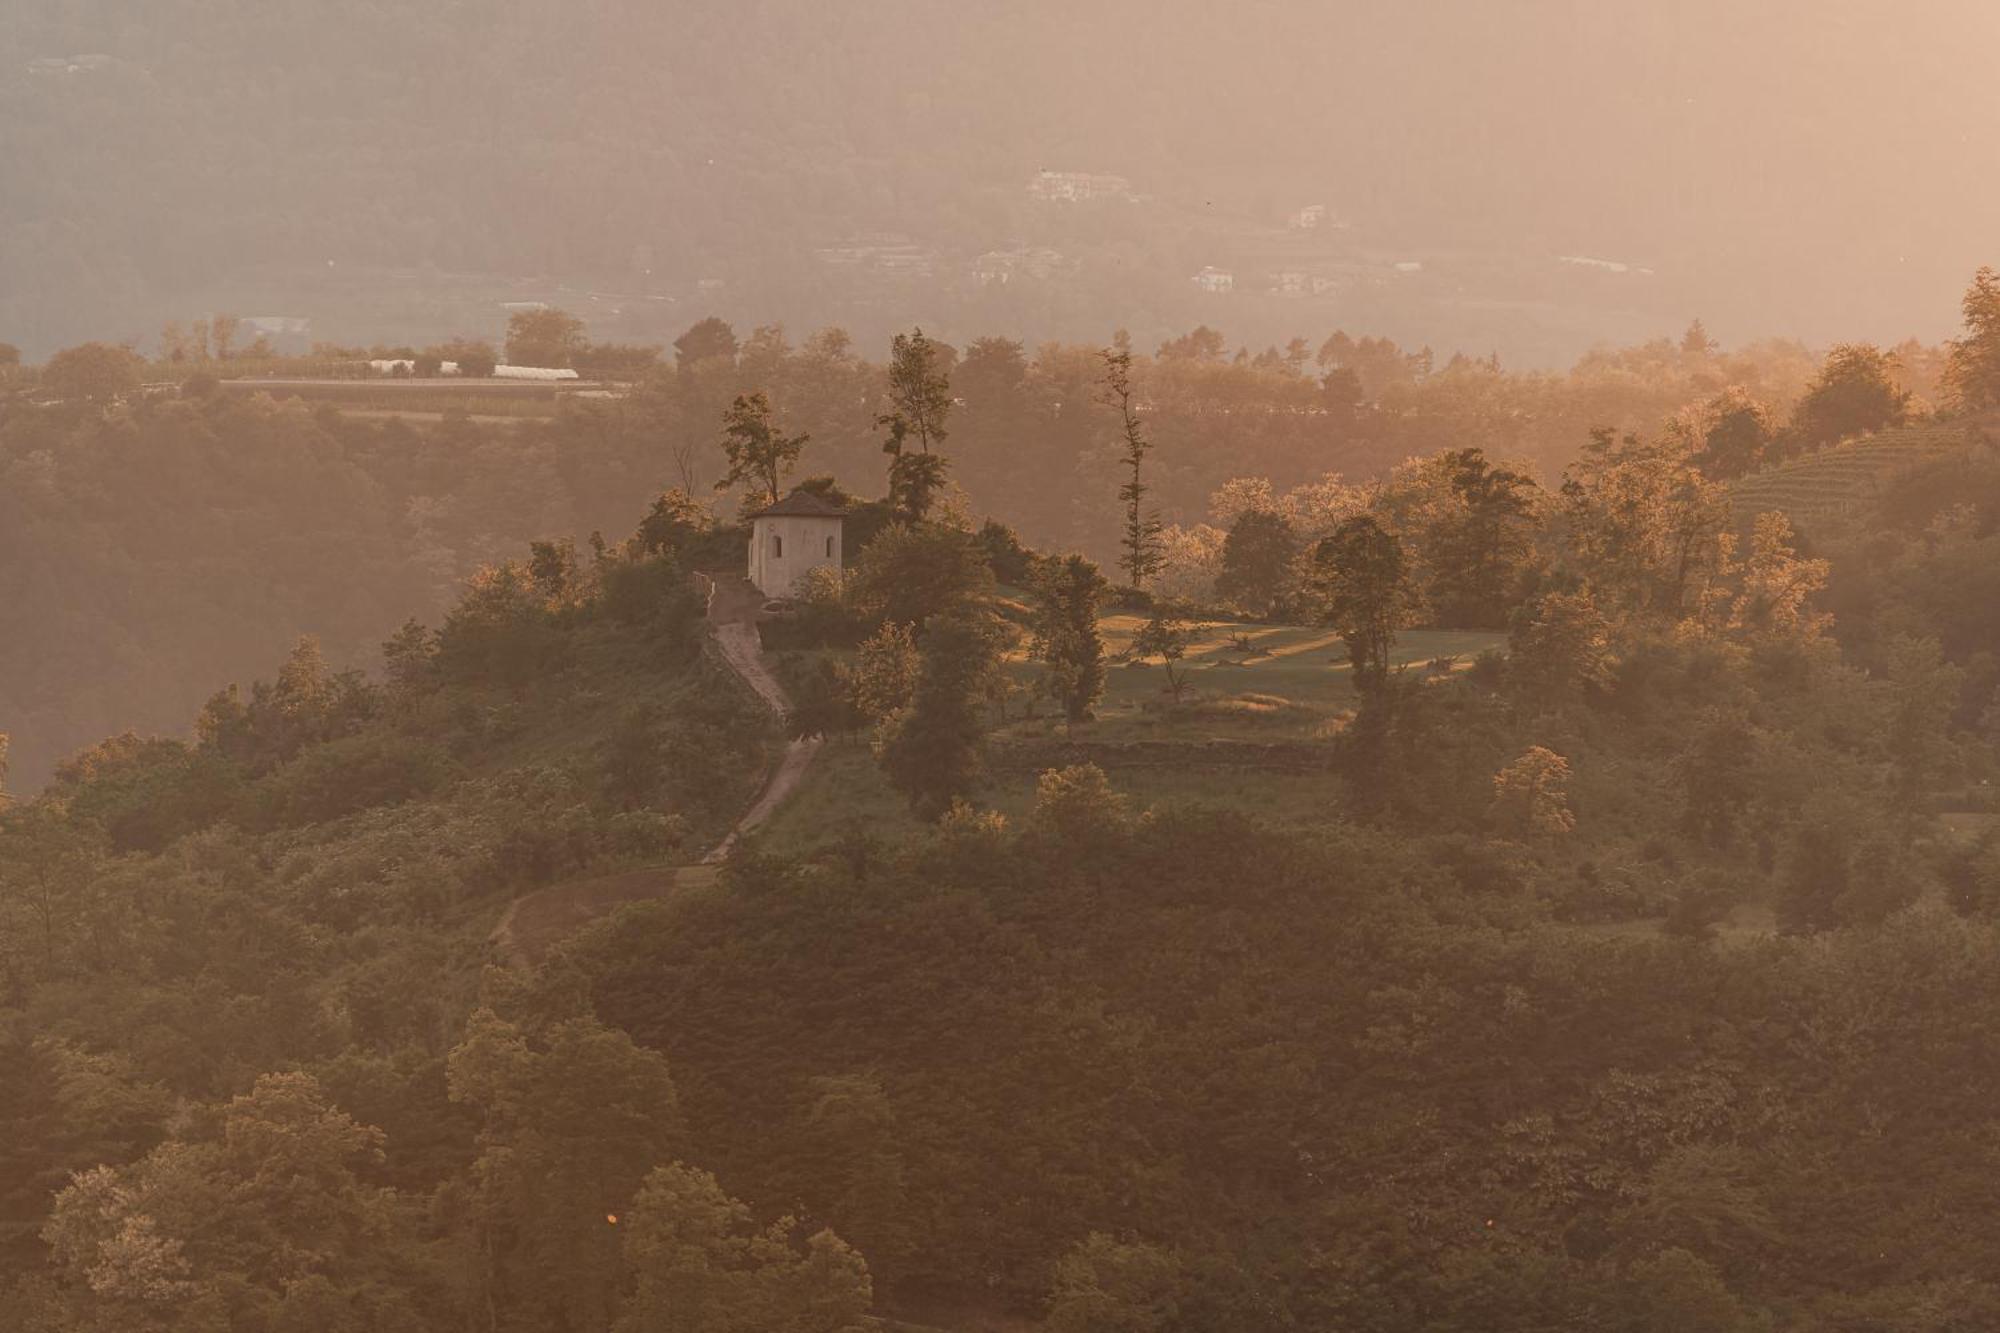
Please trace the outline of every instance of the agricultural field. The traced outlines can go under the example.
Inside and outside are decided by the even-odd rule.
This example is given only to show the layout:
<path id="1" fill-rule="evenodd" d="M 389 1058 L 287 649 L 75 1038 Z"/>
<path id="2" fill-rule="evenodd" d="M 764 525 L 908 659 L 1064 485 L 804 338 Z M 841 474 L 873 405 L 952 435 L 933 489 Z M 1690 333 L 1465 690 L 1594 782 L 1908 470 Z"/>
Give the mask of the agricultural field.
<path id="1" fill-rule="evenodd" d="M 1840 521 L 1866 504 L 1900 469 L 1967 446 L 1970 438 L 1965 425 L 1955 422 L 1926 422 L 1847 441 L 1739 479 L 1731 488 L 1731 504 L 1738 521 L 1747 525 L 1759 512 L 1783 512 L 1801 527 L 1816 528 Z"/>

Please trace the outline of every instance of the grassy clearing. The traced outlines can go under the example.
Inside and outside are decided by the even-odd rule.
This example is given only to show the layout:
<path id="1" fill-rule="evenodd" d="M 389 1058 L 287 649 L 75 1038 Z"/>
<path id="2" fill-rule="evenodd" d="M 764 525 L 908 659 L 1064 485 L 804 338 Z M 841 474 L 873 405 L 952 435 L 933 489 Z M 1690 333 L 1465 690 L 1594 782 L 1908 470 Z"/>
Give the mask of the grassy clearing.
<path id="1" fill-rule="evenodd" d="M 1160 664 L 1112 661 L 1096 719 L 1069 731 L 1041 700 L 1033 717 L 1015 716 L 995 730 L 997 744 L 1053 739 L 1113 745 L 1137 741 L 1319 741 L 1335 735 L 1355 701 L 1344 649 L 1336 635 L 1323 628 L 1232 622 L 1215 624 L 1199 636 L 1182 667 L 1189 675 L 1180 703 L 1173 703 Z M 760 838 L 773 850 L 798 852 L 860 825 L 876 836 L 896 839 L 921 830 L 877 767 L 865 739 L 832 742 L 821 751 L 800 787 L 766 826 Z M 1326 774 L 1152 766 L 1115 768 L 1110 777 L 1137 809 L 1186 801 L 1235 806 L 1280 823 L 1310 822 L 1322 816 L 1331 797 Z M 1479 652 L 1504 642 L 1495 632 L 1412 631 L 1399 638 L 1394 661 L 1417 670 L 1447 657 L 1463 670 Z M 1025 769 L 995 772 L 980 804 L 1018 820 L 1032 807 L 1036 773 Z M 1109 654 L 1122 654 L 1144 619 L 1119 613 L 1101 622 Z M 1017 648 L 1007 665 L 1024 689 L 1032 689 L 1041 669 Z"/>
<path id="2" fill-rule="evenodd" d="M 1078 729 L 1078 739 L 1105 741 L 1144 739 L 1325 739 L 1355 702 L 1345 650 L 1336 633 L 1324 628 L 1221 621 L 1203 631 L 1178 669 L 1187 679 L 1179 705 L 1173 702 L 1164 667 L 1157 661 L 1112 660 L 1097 721 Z M 1419 669 L 1447 660 L 1464 670 L 1481 651 L 1502 645 L 1505 636 L 1491 631 L 1409 631 L 1400 636 L 1393 656 L 1394 664 Z M 1100 622 L 1109 655 L 1119 660 L 1144 620 L 1135 614 L 1115 614 Z M 1003 732 L 1018 737 L 1061 732 L 1044 702 L 1039 716 L 1011 723 Z M 1009 664 L 1023 686 L 1031 689 L 1040 672 L 1022 647 Z"/>

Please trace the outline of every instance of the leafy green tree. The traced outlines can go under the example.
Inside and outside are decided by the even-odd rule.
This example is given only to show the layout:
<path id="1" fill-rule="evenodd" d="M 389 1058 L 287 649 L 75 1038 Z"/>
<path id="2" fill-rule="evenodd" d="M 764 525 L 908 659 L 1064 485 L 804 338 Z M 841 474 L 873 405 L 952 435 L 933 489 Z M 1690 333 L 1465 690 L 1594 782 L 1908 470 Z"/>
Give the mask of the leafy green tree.
<path id="1" fill-rule="evenodd" d="M 662 493 L 654 499 L 647 514 L 641 521 L 632 539 L 638 552 L 645 555 L 680 554 L 688 550 L 695 541 L 713 529 L 714 520 L 708 509 L 683 489 L 676 487 Z"/>
<path id="2" fill-rule="evenodd" d="M 877 418 L 877 425 L 886 431 L 882 449 L 890 458 L 888 478 L 890 505 L 912 524 L 924 521 L 943 485 L 948 463 L 939 449 L 948 437 L 947 425 L 953 404 L 948 368 L 949 350 L 927 338 L 919 327 L 910 334 L 894 336 L 886 383 L 890 410 Z"/>
<path id="3" fill-rule="evenodd" d="M 912 625 L 890 621 L 861 644 L 852 663 L 839 669 L 853 708 L 864 720 L 879 724 L 894 717 L 907 708 L 914 697 L 922 664 Z"/>
<path id="4" fill-rule="evenodd" d="M 1048 1327 L 1058 1333 L 1160 1333 L 1178 1327 L 1185 1279 L 1179 1257 L 1169 1250 L 1140 1240 L 1123 1241 L 1101 1232 L 1092 1232 L 1063 1255 L 1056 1265 L 1048 1303 Z"/>
<path id="5" fill-rule="evenodd" d="M 1612 658 L 1609 626 L 1589 593 L 1583 590 L 1567 592 L 1548 592 L 1519 609 L 1510 630 L 1509 645 L 1513 678 L 1522 694 L 1551 703 L 1571 699 L 1608 685 Z"/>
<path id="6" fill-rule="evenodd" d="M 1923 793 L 1954 771 L 1960 752 L 1950 725 L 1965 679 L 1964 669 L 1946 661 L 1936 639 L 1900 636 L 1889 645 L 1886 679 L 1888 707 L 1882 721 L 1882 735 L 1891 766 L 1893 795 L 1898 808 L 1907 813 L 1919 807 Z"/>
<path id="7" fill-rule="evenodd" d="M 1129 646 L 1128 655 L 1135 659 L 1160 658 L 1172 697 L 1177 703 L 1187 683 L 1186 673 L 1180 669 L 1180 664 L 1204 627 L 1191 620 L 1177 604 L 1165 603 L 1156 606 L 1154 612 L 1135 634 Z"/>
<path id="8" fill-rule="evenodd" d="M 1204 324 L 1190 332 L 1160 345 L 1156 354 L 1160 360 L 1179 360 L 1199 362 L 1216 362 L 1221 360 L 1226 349 L 1226 339 L 1222 333 Z"/>
<path id="9" fill-rule="evenodd" d="M 1322 621 L 1334 627 L 1346 645 L 1356 688 L 1365 694 L 1379 688 L 1386 680 L 1396 631 L 1408 623 L 1412 600 L 1408 567 L 1400 541 L 1366 514 L 1350 518 L 1314 548 L 1313 591 Z"/>
<path id="10" fill-rule="evenodd" d="M 787 734 L 793 739 L 817 739 L 835 735 L 848 735 L 858 730 L 867 720 L 855 703 L 840 669 L 831 661 L 822 661 L 792 688 L 793 702 L 786 715 Z"/>
<path id="11" fill-rule="evenodd" d="M 1687 620 L 1698 624 L 1715 617 L 1728 562 L 1731 517 L 1727 489 L 1702 474 L 1679 444 L 1664 440 L 1651 442 L 1596 429 L 1581 458 L 1564 473 L 1557 530 L 1567 571 L 1587 586 L 1599 609 L 1611 619 L 1631 618 L 1672 626 Z"/>
<path id="12" fill-rule="evenodd" d="M 86 889 L 99 871 L 103 850 L 96 839 L 69 826 L 62 811 L 50 801 L 17 804 L 0 811 L 0 920 L 7 924 L 0 932 L 0 956 L 15 973 L 31 964 L 43 973 L 53 971 L 74 932 L 87 896 Z"/>
<path id="13" fill-rule="evenodd" d="M 1780 439 L 1767 409 L 1740 386 L 1731 386 L 1702 406 L 1696 424 L 1698 451 L 1694 460 L 1706 476 L 1725 481 L 1746 475 L 1765 465 L 1776 451 Z"/>
<path id="14" fill-rule="evenodd" d="M 2000 273 L 1991 267 L 1981 267 L 1962 300 L 1965 336 L 1953 342 L 1943 382 L 1954 403 L 1970 410 L 2000 406 Z"/>
<path id="15" fill-rule="evenodd" d="M 1549 840 L 1572 833 L 1576 823 L 1567 798 L 1570 770 L 1567 758 L 1541 746 L 1532 746 L 1494 775 L 1490 818 L 1505 834 L 1528 840 Z"/>
<path id="16" fill-rule="evenodd" d="M 1156 513 L 1145 508 L 1145 500 L 1150 488 L 1143 480 L 1143 462 L 1150 448 L 1133 402 L 1130 350 L 1105 349 L 1101 354 L 1104 365 L 1102 384 L 1105 398 L 1119 413 L 1123 464 L 1130 474 L 1118 491 L 1125 513 L 1118 566 L 1126 572 L 1130 587 L 1138 589 L 1162 567 L 1165 559 L 1161 541 L 1163 526 Z"/>
<path id="17" fill-rule="evenodd" d="M 438 650 L 436 634 L 416 619 L 411 617 L 382 646 L 383 669 L 391 696 L 400 701 L 407 702 L 431 691 L 438 679 Z"/>
<path id="18" fill-rule="evenodd" d="M 1753 524 L 1750 550 L 1739 571 L 1740 589 L 1731 608 L 1730 627 L 1757 643 L 1809 641 L 1817 637 L 1829 618 L 1810 611 L 1812 599 L 1825 587 L 1832 569 L 1829 560 L 1800 558 L 1795 549 L 1792 523 L 1780 512 L 1759 513 Z"/>
<path id="19" fill-rule="evenodd" d="M 105 1162 L 126 1162 L 142 1156 L 162 1139 L 173 1103 L 165 1089 L 138 1078 L 124 1053 L 89 1053 L 49 1036 L 37 1039 L 16 1035 L 0 1038 L 0 1271 L 23 1272 L 43 1257 L 35 1240 L 53 1199 L 71 1175 Z"/>
<path id="20" fill-rule="evenodd" d="M 1679 1333 L 1700 1328 L 1705 1333 L 1767 1333 L 1771 1325 L 1735 1294 L 1711 1264 L 1689 1249 L 1674 1247 L 1635 1260 L 1622 1274 L 1612 1301 L 1618 1328 L 1625 1333 Z"/>
<path id="21" fill-rule="evenodd" d="M 1792 430 L 1804 447 L 1819 447 L 1852 436 L 1899 424 L 1906 418 L 1910 394 L 1895 383 L 1896 360 L 1894 355 L 1865 344 L 1842 344 L 1834 347 L 1793 411 Z"/>
<path id="22" fill-rule="evenodd" d="M 856 610 L 873 621 L 923 626 L 933 617 L 987 602 L 993 590 L 993 575 L 982 548 L 972 534 L 945 525 L 892 523 L 864 547 L 849 578 L 849 597 Z"/>
<path id="23" fill-rule="evenodd" d="M 1428 598 L 1441 626 L 1494 627 L 1505 623 L 1533 550 L 1535 501 L 1539 490 L 1532 478 L 1510 469 L 1494 467 L 1477 447 L 1444 452 L 1433 461 L 1443 472 L 1454 504 L 1426 534 L 1425 556 L 1431 572 Z"/>
<path id="24" fill-rule="evenodd" d="M 1289 596 L 1299 544 L 1293 524 L 1280 513 L 1248 507 L 1230 527 L 1222 549 L 1222 567 L 1216 586 L 1217 595 L 1255 615 L 1265 615 Z"/>
<path id="25" fill-rule="evenodd" d="M 90 342 L 56 352 L 41 370 L 41 385 L 58 399 L 95 404 L 108 403 L 138 388 L 143 363 L 136 353 L 125 347 L 99 342 Z"/>
<path id="26" fill-rule="evenodd" d="M 618 1333 L 863 1333 L 874 1294 L 864 1259 L 828 1230 L 817 1232 L 799 1247 L 796 1222 L 787 1216 L 760 1231 L 746 1206 L 728 1196 L 709 1173 L 677 1162 L 654 1169 L 618 1226 L 634 1288 L 615 1327 Z"/>
<path id="27" fill-rule="evenodd" d="M 734 363 L 739 345 L 734 329 L 719 317 L 709 316 L 695 323 L 673 343 L 677 369 L 685 374 L 705 362 L 716 361 Z"/>
<path id="28" fill-rule="evenodd" d="M 307 1074 L 264 1074 L 250 1091 L 219 1109 L 212 1132 L 164 1144 L 128 1168 L 99 1167 L 78 1176 L 59 1196 L 44 1232 L 60 1282 L 78 1327 L 164 1330 L 203 1326 L 184 1322 L 198 1313 L 213 1327 L 275 1330 L 328 1327 L 301 1319 L 329 1289 L 340 1291 L 359 1327 L 412 1327 L 446 1311 L 436 1302 L 436 1275 L 421 1268 L 405 1210 L 367 1175 L 383 1156 L 384 1135 L 332 1106 L 319 1084 Z"/>
<path id="29" fill-rule="evenodd" d="M 920 644 L 920 667 L 910 706 L 890 718 L 877 742 L 877 755 L 890 780 L 919 818 L 934 822 L 956 803 L 973 795 L 982 777 L 985 734 L 981 709 L 990 675 L 998 668 L 995 628 L 974 612 L 960 611 L 933 618 L 926 626 Z"/>
<path id="30" fill-rule="evenodd" d="M 1683 822 L 1689 832 L 1713 847 L 1728 847 L 1733 841 L 1757 797 L 1760 734 L 1745 713 L 1727 710 L 1708 710 L 1695 719 L 1687 749 L 1675 760 L 1671 771 L 1682 798 Z"/>
<path id="31" fill-rule="evenodd" d="M 498 364 L 498 357 L 491 344 L 482 340 L 456 342 L 445 349 L 448 354 L 445 358 L 456 362 L 460 376 L 475 378 L 489 378 L 493 376 Z"/>
<path id="32" fill-rule="evenodd" d="M 479 1156 L 473 1166 L 474 1210 L 465 1239 L 474 1246 L 481 1304 L 506 1310 L 513 1327 L 604 1328 L 611 1324 L 620 1271 L 617 1223 L 653 1163 L 672 1157 L 683 1135 L 675 1089 L 663 1058 L 590 1019 L 569 1018 L 539 1026 L 516 1024 L 483 1009 L 475 1013 L 448 1064 L 451 1100 L 472 1108 L 480 1118 Z"/>
<path id="33" fill-rule="evenodd" d="M 777 504 L 783 479 L 794 469 L 810 435 L 786 436 L 776 423 L 767 395 L 761 390 L 737 396 L 724 418 L 723 449 L 729 465 L 725 476 L 714 485 L 718 491 L 746 483 L 751 489 L 745 504 Z"/>
<path id="34" fill-rule="evenodd" d="M 816 1076 L 810 1079 L 798 1140 L 811 1158 L 809 1203 L 814 1215 L 828 1218 L 868 1258 L 870 1270 L 879 1279 L 889 1280 L 914 1257 L 922 1239 L 909 1190 L 903 1127 L 879 1076 L 871 1072 Z"/>
<path id="35" fill-rule="evenodd" d="M 1036 601 L 1032 627 L 1031 654 L 1047 668 L 1042 688 L 1062 706 L 1066 720 L 1073 724 L 1087 719 L 1105 686 L 1104 647 L 1098 624 L 1099 599 L 1108 585 L 1094 563 L 1079 554 L 1040 561 L 1031 578 Z"/>
<path id="36" fill-rule="evenodd" d="M 1106 835 L 1125 829 L 1129 824 L 1126 800 L 1112 787 L 1107 775 L 1097 765 L 1088 763 L 1043 771 L 1037 778 L 1033 826 L 1053 837 L 1068 853 L 1102 841 Z"/>
<path id="37" fill-rule="evenodd" d="M 506 355 L 511 365 L 566 368 L 572 366 L 588 347 L 584 322 L 559 308 L 534 309 L 511 313 L 506 336 Z"/>

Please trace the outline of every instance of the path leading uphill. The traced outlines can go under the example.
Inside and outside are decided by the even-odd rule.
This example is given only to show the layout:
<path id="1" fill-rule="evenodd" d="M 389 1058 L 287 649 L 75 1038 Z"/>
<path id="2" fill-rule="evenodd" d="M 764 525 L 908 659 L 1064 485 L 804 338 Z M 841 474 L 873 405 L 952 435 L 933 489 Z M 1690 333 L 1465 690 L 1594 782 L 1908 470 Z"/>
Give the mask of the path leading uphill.
<path id="1" fill-rule="evenodd" d="M 725 836 L 694 865 L 638 869 L 576 880 L 526 894 L 513 902 L 489 938 L 501 956 L 527 966 L 539 961 L 550 945 L 622 903 L 660 897 L 674 889 L 713 883 L 715 872 L 742 836 L 765 822 L 799 784 L 822 743 L 816 739 L 790 741 L 776 764 L 770 768 L 760 794 Z M 781 719 L 790 708 L 790 700 L 765 661 L 757 628 L 765 598 L 742 577 L 711 580 L 699 575 L 708 594 L 706 627 L 720 659 Z"/>
<path id="2" fill-rule="evenodd" d="M 788 711 L 791 702 L 766 664 L 756 625 L 764 599 L 745 578 L 716 582 L 709 604 L 708 619 L 711 635 L 723 659 L 781 720 Z M 822 743 L 820 738 L 790 740 L 760 794 L 723 840 L 702 859 L 703 864 L 716 865 L 725 859 L 741 835 L 763 824 L 796 788 Z"/>

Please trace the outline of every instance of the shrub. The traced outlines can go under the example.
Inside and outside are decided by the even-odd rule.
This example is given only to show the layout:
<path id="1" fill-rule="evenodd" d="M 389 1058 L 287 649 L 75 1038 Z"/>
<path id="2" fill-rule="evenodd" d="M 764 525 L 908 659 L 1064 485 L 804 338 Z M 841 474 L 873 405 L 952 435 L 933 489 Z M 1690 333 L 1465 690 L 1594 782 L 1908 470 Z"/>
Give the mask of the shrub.
<path id="1" fill-rule="evenodd" d="M 362 734 L 311 747 L 258 784 L 254 801 L 263 821 L 283 826 L 323 823 L 369 808 L 393 805 L 435 791 L 449 780 L 456 767 L 442 751 L 424 742 L 398 735 Z"/>

